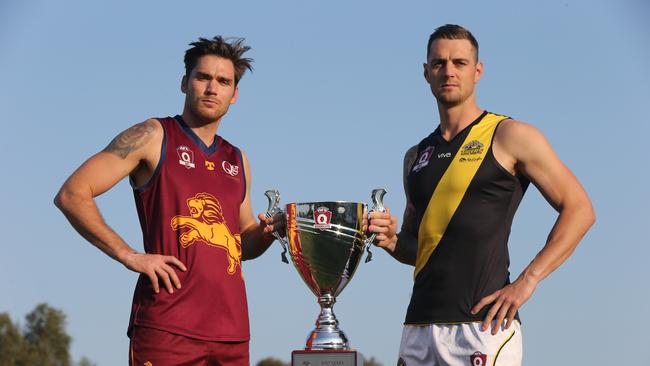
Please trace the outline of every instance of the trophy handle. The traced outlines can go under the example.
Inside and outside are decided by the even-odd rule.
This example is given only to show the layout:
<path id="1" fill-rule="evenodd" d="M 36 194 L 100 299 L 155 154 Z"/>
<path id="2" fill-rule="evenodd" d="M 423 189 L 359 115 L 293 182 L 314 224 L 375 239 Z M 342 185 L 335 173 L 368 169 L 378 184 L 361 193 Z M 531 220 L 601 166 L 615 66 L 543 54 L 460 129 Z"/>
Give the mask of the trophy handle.
<path id="1" fill-rule="evenodd" d="M 371 194 L 371 198 L 373 205 L 371 209 L 368 214 L 368 215 L 372 212 L 378 211 L 379 212 L 385 212 L 386 210 L 383 204 L 383 198 L 387 191 L 382 188 L 378 188 L 373 190 Z M 376 233 L 372 233 L 366 240 L 366 246 L 367 256 L 365 261 L 366 263 L 372 260 L 372 253 L 370 249 L 374 240 L 376 236 Z"/>
<path id="2" fill-rule="evenodd" d="M 267 210 L 265 214 L 268 219 L 274 216 L 279 213 L 284 213 L 278 206 L 280 199 L 280 194 L 278 190 L 266 190 L 265 194 L 268 200 L 268 206 Z M 283 252 L 281 254 L 282 263 L 283 262 L 288 264 L 288 260 L 286 255 L 287 251 L 287 242 L 281 237 L 277 231 L 273 231 L 273 236 L 279 241 L 283 248 Z"/>

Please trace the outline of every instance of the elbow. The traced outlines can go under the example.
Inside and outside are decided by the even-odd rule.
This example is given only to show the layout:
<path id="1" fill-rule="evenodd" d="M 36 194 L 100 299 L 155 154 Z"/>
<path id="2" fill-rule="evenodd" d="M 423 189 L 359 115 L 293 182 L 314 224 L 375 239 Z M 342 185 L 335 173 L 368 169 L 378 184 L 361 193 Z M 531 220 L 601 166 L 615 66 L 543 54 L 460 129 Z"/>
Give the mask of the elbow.
<path id="1" fill-rule="evenodd" d="M 596 221 L 596 215 L 593 207 L 590 201 L 587 200 L 575 211 L 576 215 L 576 223 L 583 236 L 592 228 Z"/>
<path id="2" fill-rule="evenodd" d="M 245 261 L 254 259 L 260 256 L 262 254 L 260 253 L 252 253 L 249 251 L 243 251 L 242 249 L 242 258 L 241 256 L 242 261 Z"/>
<path id="3" fill-rule="evenodd" d="M 64 186 L 59 191 L 56 195 L 53 200 L 54 205 L 63 213 L 67 213 L 72 205 L 72 201 L 74 200 L 74 194 L 71 192 Z"/>
<path id="4" fill-rule="evenodd" d="M 587 216 L 588 224 L 589 229 L 590 228 L 594 225 L 596 221 L 596 217 L 595 212 L 593 208 L 590 203 L 588 212 Z"/>
<path id="5" fill-rule="evenodd" d="M 582 216 L 587 226 L 587 229 L 591 228 L 595 223 L 596 221 L 596 216 L 595 211 L 591 202 L 588 198 L 587 198 L 585 202 L 582 204 Z"/>
<path id="6" fill-rule="evenodd" d="M 63 211 L 65 206 L 65 201 L 63 189 L 61 189 L 55 196 L 53 200 L 53 204 L 60 210 Z"/>

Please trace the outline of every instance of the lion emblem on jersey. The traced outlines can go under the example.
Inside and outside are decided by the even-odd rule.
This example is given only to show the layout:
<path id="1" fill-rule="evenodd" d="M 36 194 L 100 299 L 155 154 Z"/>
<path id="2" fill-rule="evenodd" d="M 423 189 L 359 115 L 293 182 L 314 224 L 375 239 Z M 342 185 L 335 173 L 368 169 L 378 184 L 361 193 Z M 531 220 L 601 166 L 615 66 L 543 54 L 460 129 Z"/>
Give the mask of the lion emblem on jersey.
<path id="1" fill-rule="evenodd" d="M 218 247 L 226 250 L 229 264 L 227 271 L 230 274 L 234 274 L 236 270 L 236 266 L 241 264 L 241 239 L 239 234 L 233 235 L 228 227 L 224 218 L 222 208 L 217 198 L 208 193 L 199 193 L 187 200 L 187 205 L 191 216 L 184 216 L 178 215 L 172 218 L 171 222 L 171 226 L 174 231 L 185 228 L 190 229 L 182 233 L 179 238 L 180 244 L 185 248 L 193 244 L 198 240 L 210 246 Z"/>

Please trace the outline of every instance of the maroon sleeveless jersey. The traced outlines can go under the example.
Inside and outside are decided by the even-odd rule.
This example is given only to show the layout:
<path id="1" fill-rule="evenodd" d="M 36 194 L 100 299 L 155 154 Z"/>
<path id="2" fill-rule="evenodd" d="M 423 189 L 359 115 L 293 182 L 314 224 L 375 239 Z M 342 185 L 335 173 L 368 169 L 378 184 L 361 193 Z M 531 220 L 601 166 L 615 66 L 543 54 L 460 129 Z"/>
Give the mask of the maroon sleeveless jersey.
<path id="1" fill-rule="evenodd" d="M 133 188 L 146 253 L 176 256 L 187 268 L 186 273 L 174 267 L 183 287 L 170 294 L 162 286 L 159 293 L 155 294 L 148 276 L 140 274 L 135 291 L 129 327 L 129 335 L 133 326 L 149 327 L 205 341 L 245 341 L 249 339 L 249 326 L 246 294 L 241 268 L 240 207 L 245 195 L 245 180 L 242 157 L 238 149 L 217 135 L 212 146 L 207 147 L 179 116 L 159 119 L 164 131 L 160 161 L 150 181 L 141 187 Z"/>

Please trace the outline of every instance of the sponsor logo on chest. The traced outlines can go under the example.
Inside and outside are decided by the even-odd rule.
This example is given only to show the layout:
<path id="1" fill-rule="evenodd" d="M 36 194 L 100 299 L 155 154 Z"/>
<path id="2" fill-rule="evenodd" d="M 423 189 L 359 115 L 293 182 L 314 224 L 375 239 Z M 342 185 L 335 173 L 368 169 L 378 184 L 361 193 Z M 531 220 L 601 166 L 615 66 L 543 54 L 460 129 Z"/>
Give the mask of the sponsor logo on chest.
<path id="1" fill-rule="evenodd" d="M 232 177 L 236 177 L 239 173 L 239 166 L 232 164 L 227 161 L 223 160 L 221 165 L 224 172 L 227 174 Z"/>

